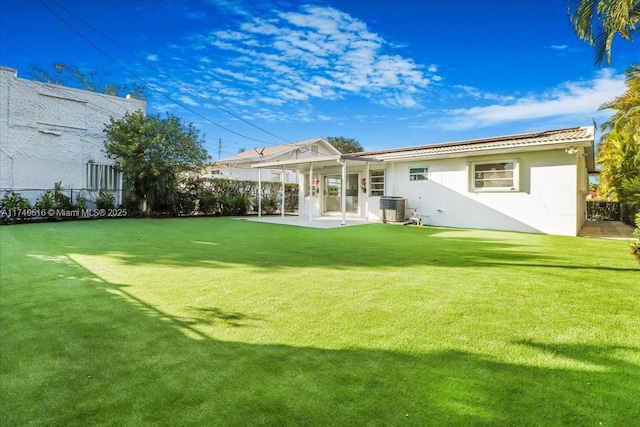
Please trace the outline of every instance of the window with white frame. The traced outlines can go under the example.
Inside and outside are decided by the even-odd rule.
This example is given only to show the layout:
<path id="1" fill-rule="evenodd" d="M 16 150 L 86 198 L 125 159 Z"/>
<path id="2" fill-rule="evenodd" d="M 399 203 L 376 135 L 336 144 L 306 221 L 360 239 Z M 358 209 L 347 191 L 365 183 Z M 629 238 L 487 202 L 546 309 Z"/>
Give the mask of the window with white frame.
<path id="1" fill-rule="evenodd" d="M 370 192 L 370 196 L 384 196 L 385 186 L 385 170 L 374 170 L 370 172 L 369 184 Z"/>
<path id="2" fill-rule="evenodd" d="M 509 159 L 509 160 L 482 162 L 474 162 L 470 163 L 471 177 L 471 191 L 519 191 L 519 168 L 517 159 Z"/>
<path id="3" fill-rule="evenodd" d="M 272 171 L 271 174 L 271 182 L 281 182 L 282 177 L 282 173 L 280 172 L 276 172 Z M 284 175 L 285 182 L 288 182 L 289 178 L 289 172 L 285 172 Z"/>
<path id="4" fill-rule="evenodd" d="M 310 174 L 305 174 L 304 177 L 304 196 L 307 197 L 311 194 L 312 196 L 316 196 L 317 194 L 319 183 L 319 179 L 317 176 L 310 178 Z"/>
<path id="5" fill-rule="evenodd" d="M 121 177 L 121 172 L 119 166 L 88 163 L 87 166 L 87 186 L 89 190 L 96 191 L 104 190 L 107 191 L 114 191 L 120 189 Z"/>
<path id="6" fill-rule="evenodd" d="M 428 167 L 418 167 L 414 168 L 410 168 L 409 171 L 409 180 L 411 181 L 415 181 L 428 180 Z"/>

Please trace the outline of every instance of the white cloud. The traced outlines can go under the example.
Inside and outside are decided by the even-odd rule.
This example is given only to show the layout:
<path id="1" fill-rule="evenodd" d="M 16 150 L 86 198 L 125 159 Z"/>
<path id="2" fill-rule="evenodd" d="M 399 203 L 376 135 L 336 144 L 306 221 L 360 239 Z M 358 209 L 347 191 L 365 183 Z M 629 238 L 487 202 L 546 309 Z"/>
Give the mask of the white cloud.
<path id="1" fill-rule="evenodd" d="M 486 127 L 525 120 L 564 117 L 582 117 L 582 121 L 589 120 L 598 113 L 598 109 L 602 104 L 615 98 L 625 91 L 624 75 L 615 75 L 610 69 L 599 72 L 593 80 L 566 83 L 545 93 L 531 94 L 518 98 L 514 97 L 508 102 L 495 103 L 491 105 L 448 110 L 444 112 L 445 118 L 441 117 L 436 124 L 445 129 L 457 130 L 482 127 Z M 477 92 L 478 98 L 489 99 L 472 87 L 459 86 L 471 94 Z"/>
<path id="2" fill-rule="evenodd" d="M 158 60 L 158 55 L 154 54 L 150 54 L 145 58 L 149 61 L 150 61 L 154 62 Z"/>
<path id="3" fill-rule="evenodd" d="M 497 101 L 504 102 L 509 102 L 515 100 L 515 97 L 511 95 L 500 95 L 489 92 L 483 92 L 477 88 L 472 86 L 464 85 L 454 85 L 453 87 L 461 91 L 458 95 L 459 99 L 468 96 L 477 99 Z"/>
<path id="4" fill-rule="evenodd" d="M 304 101 L 315 98 L 338 99 L 351 94 L 360 95 L 376 103 L 407 108 L 419 106 L 420 95 L 432 80 L 439 81 L 441 77 L 431 75 L 437 71 L 435 64 L 425 67 L 408 58 L 386 53 L 387 42 L 378 35 L 369 30 L 366 23 L 332 7 L 305 5 L 294 11 L 273 11 L 270 17 L 254 17 L 245 13 L 237 18 L 236 23 L 224 30 L 190 36 L 191 48 L 198 50 L 203 64 L 208 64 L 208 58 L 215 58 L 215 74 L 233 79 L 224 81 L 229 85 L 247 85 L 247 93 L 272 105 L 277 97 L 281 97 L 281 102 L 292 101 Z"/>
<path id="5" fill-rule="evenodd" d="M 568 45 L 564 44 L 560 45 L 551 45 L 550 48 L 556 50 L 564 50 L 568 48 Z"/>
<path id="6" fill-rule="evenodd" d="M 201 105 L 190 97 L 185 95 L 178 97 L 178 100 L 182 103 L 191 106 L 197 106 Z"/>

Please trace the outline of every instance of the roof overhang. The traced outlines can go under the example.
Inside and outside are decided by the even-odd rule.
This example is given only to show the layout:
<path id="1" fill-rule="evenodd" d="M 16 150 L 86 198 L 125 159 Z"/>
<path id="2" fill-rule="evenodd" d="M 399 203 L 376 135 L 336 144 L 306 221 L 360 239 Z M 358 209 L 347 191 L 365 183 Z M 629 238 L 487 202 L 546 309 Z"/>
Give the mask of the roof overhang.
<path id="1" fill-rule="evenodd" d="M 284 160 L 279 161 L 256 163 L 251 166 L 253 168 L 263 168 L 276 169 L 280 168 L 291 169 L 308 169 L 312 163 L 314 168 L 320 168 L 341 165 L 344 161 L 349 166 L 370 162 L 380 163 L 383 160 L 366 157 L 356 157 L 346 154 L 330 156 L 321 156 L 312 158 Z"/>

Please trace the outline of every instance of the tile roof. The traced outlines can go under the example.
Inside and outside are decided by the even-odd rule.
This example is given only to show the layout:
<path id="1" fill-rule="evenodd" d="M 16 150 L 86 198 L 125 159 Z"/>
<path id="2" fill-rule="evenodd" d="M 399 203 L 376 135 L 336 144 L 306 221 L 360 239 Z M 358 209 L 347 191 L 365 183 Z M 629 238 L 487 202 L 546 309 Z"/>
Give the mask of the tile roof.
<path id="1" fill-rule="evenodd" d="M 376 151 L 370 151 L 352 154 L 355 157 L 360 156 L 386 160 L 437 155 L 450 155 L 458 153 L 479 153 L 485 151 L 501 149 L 514 149 L 575 143 L 592 144 L 594 137 L 594 126 L 589 126 L 521 134 L 510 135 L 480 139 L 466 140 L 440 144 L 435 144 Z"/>

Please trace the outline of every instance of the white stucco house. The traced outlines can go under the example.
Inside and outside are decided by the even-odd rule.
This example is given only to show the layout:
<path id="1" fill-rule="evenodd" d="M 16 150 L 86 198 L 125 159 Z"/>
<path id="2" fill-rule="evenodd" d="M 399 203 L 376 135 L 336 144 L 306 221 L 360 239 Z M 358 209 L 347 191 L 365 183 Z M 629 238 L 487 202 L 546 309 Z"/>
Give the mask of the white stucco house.
<path id="1" fill-rule="evenodd" d="M 349 154 L 333 154 L 304 159 L 274 160 L 253 164 L 254 169 L 279 169 L 295 171 L 300 174 L 299 215 L 312 219 L 325 215 L 340 215 L 343 225 L 349 216 L 373 221 L 413 219 L 427 225 L 502 230 L 576 236 L 585 221 L 588 189 L 588 172 L 594 171 L 594 126 L 589 126 L 503 136 L 446 143 Z M 400 218 L 389 218 L 397 214 Z"/>
<path id="2" fill-rule="evenodd" d="M 284 162 L 338 155 L 341 153 L 323 138 L 319 137 L 293 143 L 274 146 L 255 148 L 218 160 L 212 166 L 207 166 L 201 175 L 210 178 L 222 178 L 253 181 L 261 180 L 267 182 L 282 182 L 284 177 L 284 184 L 298 183 L 298 175 L 295 169 L 284 169 L 280 166 L 280 162 Z M 255 169 L 253 165 L 278 162 L 278 167 Z"/>
<path id="3" fill-rule="evenodd" d="M 99 190 L 113 191 L 118 205 L 121 201 L 122 189 L 122 173 L 113 161 L 107 158 L 103 151 L 104 129 L 110 118 L 122 118 L 127 112 L 146 111 L 147 100 L 131 96 L 123 98 L 18 78 L 17 70 L 0 65 L 0 191 L 16 191 L 31 199 L 37 198 L 43 190 L 52 189 L 55 183 L 61 182 L 63 189 L 81 190 L 95 196 Z"/>

